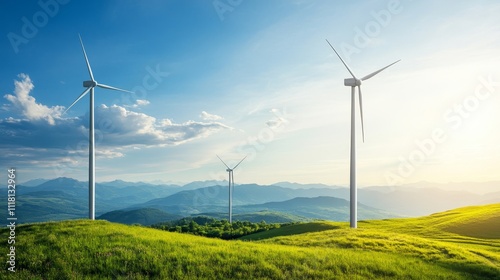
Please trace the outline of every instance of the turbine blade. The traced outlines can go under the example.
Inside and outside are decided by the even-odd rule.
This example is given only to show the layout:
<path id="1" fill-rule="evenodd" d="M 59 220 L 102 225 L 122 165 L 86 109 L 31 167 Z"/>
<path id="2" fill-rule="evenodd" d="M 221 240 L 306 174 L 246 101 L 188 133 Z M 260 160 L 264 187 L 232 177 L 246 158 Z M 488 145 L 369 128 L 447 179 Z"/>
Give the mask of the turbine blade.
<path id="1" fill-rule="evenodd" d="M 246 156 L 235 166 L 234 165 L 233 170 L 237 168 L 238 166 L 239 164 L 240 166 L 240 163 L 248 156 Z"/>
<path id="2" fill-rule="evenodd" d="M 227 168 L 228 169 L 230 169 L 228 165 L 217 155 L 216 155 L 220 160 Z"/>
<path id="3" fill-rule="evenodd" d="M 361 119 L 362 133 L 362 137 L 364 143 L 364 125 L 363 112 L 362 99 L 362 95 L 361 88 L 362 87 L 358 86 L 359 98 L 360 111 Z"/>
<path id="4" fill-rule="evenodd" d="M 102 84 L 97 84 L 97 86 L 101 88 L 113 90 L 125 92 L 134 94 L 134 92 L 129 91 L 114 87 Z"/>
<path id="5" fill-rule="evenodd" d="M 92 87 L 88 87 L 69 107 L 65 110 L 63 114 L 64 114 L 74 105 L 82 98 L 86 95 L 91 88 Z"/>
<path id="6" fill-rule="evenodd" d="M 82 48 L 85 58 L 89 74 L 92 81 L 95 81 L 94 78 L 89 61 L 84 47 L 83 42 L 81 38 L 80 33 L 79 36 Z"/>
<path id="7" fill-rule="evenodd" d="M 398 60 L 394 62 L 385 67 L 378 70 L 366 76 L 361 79 L 363 81 L 368 79 L 374 76 L 387 68 L 400 61 L 401 60 Z"/>
<path id="8" fill-rule="evenodd" d="M 354 79 L 358 79 L 356 77 L 349 67 L 346 63 L 338 53 L 335 49 L 330 43 L 327 39 L 325 39 L 327 42 L 337 55 L 347 69 Z"/>

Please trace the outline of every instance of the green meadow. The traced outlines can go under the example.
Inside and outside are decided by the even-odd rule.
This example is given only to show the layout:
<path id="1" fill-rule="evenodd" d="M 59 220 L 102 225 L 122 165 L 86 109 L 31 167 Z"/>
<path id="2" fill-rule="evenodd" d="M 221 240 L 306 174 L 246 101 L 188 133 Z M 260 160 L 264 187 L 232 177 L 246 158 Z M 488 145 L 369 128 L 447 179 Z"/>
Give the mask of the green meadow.
<path id="1" fill-rule="evenodd" d="M 4 270 L 0 275 L 2 279 L 326 279 L 500 279 L 500 204 L 461 208 L 420 218 L 359 221 L 359 229 L 350 229 L 345 222 L 319 222 L 296 224 L 245 236 L 238 240 L 228 241 L 160 230 L 139 226 L 131 226 L 100 221 L 81 220 L 28 224 L 16 228 L 16 273 L 7 271 L 8 264 L 4 264 Z M 6 241 L 9 233 L 8 229 L 4 228 L 0 232 L 0 238 Z M 9 249 L 5 241 L 1 254 L 5 257 Z"/>

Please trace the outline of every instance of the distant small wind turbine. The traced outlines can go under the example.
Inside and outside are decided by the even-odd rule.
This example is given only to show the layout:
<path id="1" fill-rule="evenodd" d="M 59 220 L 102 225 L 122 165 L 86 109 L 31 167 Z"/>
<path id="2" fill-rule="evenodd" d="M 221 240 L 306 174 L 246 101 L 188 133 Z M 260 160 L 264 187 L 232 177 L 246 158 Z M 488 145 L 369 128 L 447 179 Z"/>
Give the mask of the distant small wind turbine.
<path id="1" fill-rule="evenodd" d="M 232 168 L 231 168 L 217 155 L 216 155 L 220 160 L 227 168 L 226 171 L 228 172 L 229 176 L 229 223 L 232 223 L 232 195 L 234 187 L 234 181 L 233 170 L 237 168 L 240 164 L 247 156 L 246 156 L 237 164 Z"/>
<path id="2" fill-rule="evenodd" d="M 94 88 L 98 87 L 106 89 L 115 90 L 129 93 L 133 93 L 133 92 L 98 83 L 94 78 L 88 58 L 80 35 L 79 36 L 81 45 L 90 77 L 90 80 L 86 81 L 83 81 L 83 85 L 86 89 L 84 91 L 64 112 L 65 113 L 74 105 L 81 99 L 90 91 L 90 108 L 89 131 L 89 219 L 95 220 L 95 145 L 94 122 Z"/>
<path id="3" fill-rule="evenodd" d="M 350 160 L 350 228 L 357 228 L 357 197 L 356 174 L 356 162 L 355 139 L 355 87 L 358 87 L 360 112 L 361 117 L 362 133 L 363 143 L 364 141 L 364 131 L 363 114 L 361 86 L 362 81 L 367 80 L 401 60 L 398 60 L 360 79 L 357 78 L 346 63 L 327 39 L 326 41 L 330 46 L 353 77 L 344 79 L 344 86 L 351 86 L 351 127 Z"/>

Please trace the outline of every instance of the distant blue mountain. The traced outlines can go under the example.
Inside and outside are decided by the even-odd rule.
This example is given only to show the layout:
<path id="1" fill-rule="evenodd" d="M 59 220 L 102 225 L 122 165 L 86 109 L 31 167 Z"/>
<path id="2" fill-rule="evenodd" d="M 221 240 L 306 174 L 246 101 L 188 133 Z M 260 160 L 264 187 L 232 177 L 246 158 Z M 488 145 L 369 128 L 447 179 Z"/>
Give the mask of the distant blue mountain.
<path id="1" fill-rule="evenodd" d="M 238 214 L 256 212 L 266 210 L 287 213 L 308 218 L 344 220 L 349 214 L 349 202 L 344 199 L 333 197 L 327 195 L 344 194 L 347 189 L 292 189 L 275 186 L 264 186 L 253 184 L 236 185 L 233 195 L 234 214 Z M 131 206 L 130 209 L 154 208 L 184 216 L 194 215 L 209 212 L 227 212 L 228 198 L 227 187 L 219 186 L 182 191 L 167 197 L 152 200 L 144 203 Z M 396 214 L 360 204 L 361 217 L 370 218 L 386 218 L 398 216 Z"/>
<path id="2" fill-rule="evenodd" d="M 228 203 L 228 187 L 219 185 L 191 190 L 184 190 L 169 196 L 151 200 L 147 202 L 131 206 L 131 208 L 143 208 L 148 207 L 160 209 L 168 212 L 179 211 L 180 206 L 187 212 L 183 214 L 194 214 L 211 210 L 216 206 L 225 207 Z M 296 190 L 288 189 L 276 186 L 262 186 L 254 184 L 246 184 L 244 185 L 236 185 L 233 195 L 233 201 L 234 205 L 256 204 L 265 202 L 276 201 L 282 201 L 296 197 Z"/>
<path id="3" fill-rule="evenodd" d="M 176 188 L 181 188 L 182 186 L 174 184 L 155 184 L 143 182 L 129 182 L 121 180 L 116 180 L 112 181 L 99 183 L 97 183 L 102 185 L 116 187 L 120 188 L 131 187 L 138 187 L 153 186 L 157 187 L 158 186 L 175 189 Z"/>
<path id="4" fill-rule="evenodd" d="M 182 190 L 192 190 L 197 189 L 214 186 L 227 186 L 228 184 L 228 182 L 226 181 L 209 180 L 205 181 L 196 181 L 186 184 L 182 186 Z"/>
<path id="5" fill-rule="evenodd" d="M 119 180 L 96 184 L 96 214 L 100 215 L 115 210 L 153 208 L 172 214 L 185 216 L 203 213 L 227 213 L 228 195 L 227 181 L 213 181 L 193 182 L 184 186 L 172 185 L 157 185 L 140 182 L 131 183 Z M 430 184 L 432 188 L 427 188 L 421 182 L 418 187 L 404 186 L 359 188 L 358 193 L 359 204 L 377 209 L 377 213 L 388 217 L 394 214 L 405 216 L 420 216 L 468 205 L 500 202 L 500 192 L 496 191 L 484 194 L 477 194 L 461 191 L 436 189 L 436 184 Z M 62 177 L 47 181 L 41 180 L 41 184 L 34 186 L 19 185 L 16 190 L 20 222 L 31 222 L 77 218 L 86 218 L 88 214 L 88 183 Z M 234 192 L 234 211 L 244 213 L 266 210 L 284 212 L 301 216 L 328 218 L 334 217 L 334 210 L 326 206 L 326 216 L 319 210 L 315 209 L 316 216 L 312 215 L 310 210 L 304 209 L 298 212 L 299 204 L 293 209 L 289 206 L 283 209 L 277 204 L 262 205 L 266 203 L 292 201 L 296 198 L 328 197 L 349 200 L 349 189 L 344 187 L 336 187 L 319 184 L 304 184 L 282 182 L 269 186 L 250 184 L 236 185 Z M 496 190 L 494 181 L 483 186 L 483 190 Z M 0 207 L 6 207 L 6 199 L 0 199 Z M 294 202 L 308 204 L 307 200 L 298 200 Z M 0 189 L 5 189 L 6 185 L 1 185 Z M 459 188 L 465 188 L 462 183 Z M 446 185 L 449 189 L 454 186 Z M 36 183 L 32 181 L 28 185 Z"/>
<path id="6" fill-rule="evenodd" d="M 306 197 L 299 197 L 280 202 L 269 202 L 264 204 L 240 206 L 235 209 L 238 212 L 248 211 L 249 212 L 260 210 L 261 211 L 275 211 L 287 213 L 312 219 L 320 219 L 342 221 L 348 221 L 350 214 L 350 204 L 347 200 L 334 197 L 321 196 L 312 198 Z M 397 217 L 397 215 L 359 203 L 358 204 L 358 220 L 375 219 L 382 219 L 386 218 Z"/>
<path id="7" fill-rule="evenodd" d="M 88 184 L 71 178 L 61 177 L 55 179 L 44 182 L 39 185 L 26 188 L 21 187 L 16 190 L 20 193 L 46 192 L 55 191 L 60 191 L 65 193 L 69 195 L 73 195 L 80 196 L 86 193 L 88 194 Z"/>
<path id="8" fill-rule="evenodd" d="M 289 182 L 278 182 L 271 185 L 277 186 L 294 189 L 301 189 L 320 188 L 340 188 L 340 186 L 332 186 L 324 184 L 305 184 Z"/>
<path id="9" fill-rule="evenodd" d="M 23 186 L 30 187 L 37 186 L 50 180 L 48 179 L 44 179 L 40 178 L 38 179 L 34 179 L 24 182 L 23 182 L 19 184 Z"/>

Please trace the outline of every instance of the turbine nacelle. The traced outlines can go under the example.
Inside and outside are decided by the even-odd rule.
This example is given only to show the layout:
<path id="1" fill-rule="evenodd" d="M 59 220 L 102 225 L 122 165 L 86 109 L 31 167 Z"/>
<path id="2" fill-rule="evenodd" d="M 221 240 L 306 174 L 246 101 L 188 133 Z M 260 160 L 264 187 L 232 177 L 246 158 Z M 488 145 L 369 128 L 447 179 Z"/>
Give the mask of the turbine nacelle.
<path id="1" fill-rule="evenodd" d="M 354 87 L 356 86 L 360 86 L 362 82 L 361 80 L 353 78 L 348 78 L 344 79 L 344 85 L 347 86 Z"/>
<path id="2" fill-rule="evenodd" d="M 83 87 L 87 88 L 91 87 L 95 87 L 97 86 L 97 82 L 95 81 L 90 80 L 88 81 L 83 81 Z"/>
<path id="3" fill-rule="evenodd" d="M 231 169 L 226 169 L 227 173 L 228 172 L 234 171 Z"/>

